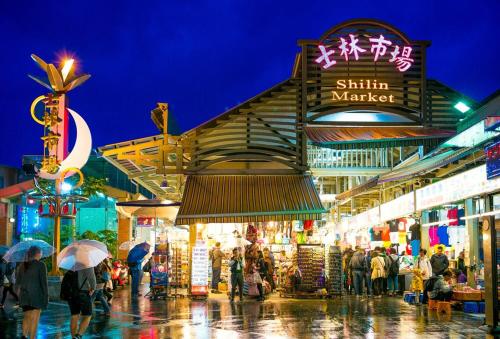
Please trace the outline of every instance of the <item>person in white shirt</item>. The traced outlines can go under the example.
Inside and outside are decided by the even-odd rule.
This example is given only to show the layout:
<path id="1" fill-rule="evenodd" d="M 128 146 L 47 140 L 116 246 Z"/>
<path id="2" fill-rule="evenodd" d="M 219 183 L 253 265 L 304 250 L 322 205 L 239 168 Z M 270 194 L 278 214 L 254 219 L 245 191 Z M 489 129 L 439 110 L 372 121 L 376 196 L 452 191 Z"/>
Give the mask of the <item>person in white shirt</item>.
<path id="1" fill-rule="evenodd" d="M 419 255 L 416 260 L 415 263 L 415 268 L 419 268 L 422 273 L 423 286 L 425 288 L 427 280 L 432 276 L 432 267 L 430 263 L 430 261 L 427 256 L 427 250 L 425 249 L 420 249 Z M 427 295 L 424 289 L 423 303 L 427 303 Z"/>

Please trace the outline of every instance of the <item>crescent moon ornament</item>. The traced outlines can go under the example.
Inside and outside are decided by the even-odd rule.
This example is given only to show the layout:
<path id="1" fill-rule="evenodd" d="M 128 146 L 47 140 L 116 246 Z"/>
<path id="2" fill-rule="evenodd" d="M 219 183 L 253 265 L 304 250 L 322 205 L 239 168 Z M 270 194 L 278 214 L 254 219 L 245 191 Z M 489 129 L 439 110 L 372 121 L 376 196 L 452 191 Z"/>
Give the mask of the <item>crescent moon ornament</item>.
<path id="1" fill-rule="evenodd" d="M 43 170 L 39 170 L 39 177 L 50 180 L 55 180 L 60 178 L 63 173 L 66 177 L 66 172 L 71 176 L 76 172 L 72 170 L 72 168 L 81 169 L 87 162 L 92 149 L 92 139 L 90 129 L 85 121 L 78 113 L 73 110 L 68 108 L 68 111 L 72 117 L 76 125 L 76 140 L 73 149 L 65 159 L 61 163 L 57 172 L 53 174 Z"/>

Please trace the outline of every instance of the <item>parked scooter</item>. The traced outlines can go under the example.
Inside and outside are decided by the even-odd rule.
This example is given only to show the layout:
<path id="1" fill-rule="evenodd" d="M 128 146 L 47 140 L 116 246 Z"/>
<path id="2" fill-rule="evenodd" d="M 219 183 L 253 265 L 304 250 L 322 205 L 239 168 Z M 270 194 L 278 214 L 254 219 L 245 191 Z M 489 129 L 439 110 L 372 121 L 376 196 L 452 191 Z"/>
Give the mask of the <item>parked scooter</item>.
<path id="1" fill-rule="evenodd" d="M 128 268 L 127 266 L 122 264 L 121 260 L 116 260 L 113 262 L 113 266 L 111 274 L 112 281 L 114 290 L 119 286 L 124 286 L 128 281 Z"/>

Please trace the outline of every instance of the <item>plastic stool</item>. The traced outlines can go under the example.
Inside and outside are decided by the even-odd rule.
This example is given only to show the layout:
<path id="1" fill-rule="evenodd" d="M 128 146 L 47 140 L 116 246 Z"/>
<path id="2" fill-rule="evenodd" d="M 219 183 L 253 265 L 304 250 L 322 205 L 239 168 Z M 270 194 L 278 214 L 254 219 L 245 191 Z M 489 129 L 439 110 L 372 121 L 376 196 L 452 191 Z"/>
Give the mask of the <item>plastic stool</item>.
<path id="1" fill-rule="evenodd" d="M 413 304 L 417 303 L 416 302 L 416 298 L 415 294 L 411 294 L 413 295 L 409 295 L 408 302 L 408 303 Z"/>
<path id="2" fill-rule="evenodd" d="M 411 298 L 413 297 L 413 299 L 415 298 L 415 294 L 410 292 L 406 292 L 404 295 L 404 301 L 408 303 L 410 303 Z"/>
<path id="3" fill-rule="evenodd" d="M 439 301 L 435 300 L 429 299 L 428 302 L 428 309 L 431 310 L 437 310 L 438 302 Z"/>
<path id="4" fill-rule="evenodd" d="M 437 306 L 437 312 L 439 313 L 443 313 L 449 315 L 451 315 L 451 304 L 450 302 L 442 301 L 438 301 Z"/>
<path id="5" fill-rule="evenodd" d="M 477 302 L 464 302 L 463 307 L 463 311 L 466 313 L 479 313 L 479 309 L 478 304 Z"/>
<path id="6" fill-rule="evenodd" d="M 478 305 L 478 312 L 481 313 L 485 313 L 485 302 L 479 302 Z"/>

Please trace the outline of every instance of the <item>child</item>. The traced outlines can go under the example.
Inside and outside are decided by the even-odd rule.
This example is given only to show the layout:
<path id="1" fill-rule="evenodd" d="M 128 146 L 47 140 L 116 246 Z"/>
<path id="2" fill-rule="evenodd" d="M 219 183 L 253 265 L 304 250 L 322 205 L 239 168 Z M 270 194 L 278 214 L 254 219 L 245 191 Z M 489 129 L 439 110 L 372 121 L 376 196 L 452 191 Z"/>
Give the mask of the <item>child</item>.
<path id="1" fill-rule="evenodd" d="M 419 268 L 415 268 L 413 271 L 413 278 L 411 284 L 411 289 L 415 294 L 415 302 L 418 306 L 420 303 L 420 294 L 423 290 L 423 277 L 422 272 Z"/>

